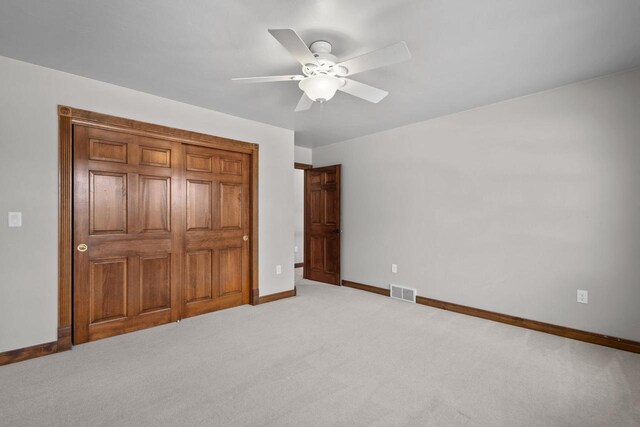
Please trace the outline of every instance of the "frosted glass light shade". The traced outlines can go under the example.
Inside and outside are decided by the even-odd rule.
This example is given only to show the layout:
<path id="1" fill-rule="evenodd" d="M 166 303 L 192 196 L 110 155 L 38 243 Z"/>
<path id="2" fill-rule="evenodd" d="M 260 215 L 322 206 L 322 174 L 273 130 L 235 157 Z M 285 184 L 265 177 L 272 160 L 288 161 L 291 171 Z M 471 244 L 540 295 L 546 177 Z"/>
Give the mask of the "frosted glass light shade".
<path id="1" fill-rule="evenodd" d="M 312 76 L 300 81 L 299 86 L 311 100 L 316 101 L 321 103 L 330 100 L 335 94 L 337 90 L 343 84 L 339 78 L 327 75 L 318 75 L 316 76 Z"/>

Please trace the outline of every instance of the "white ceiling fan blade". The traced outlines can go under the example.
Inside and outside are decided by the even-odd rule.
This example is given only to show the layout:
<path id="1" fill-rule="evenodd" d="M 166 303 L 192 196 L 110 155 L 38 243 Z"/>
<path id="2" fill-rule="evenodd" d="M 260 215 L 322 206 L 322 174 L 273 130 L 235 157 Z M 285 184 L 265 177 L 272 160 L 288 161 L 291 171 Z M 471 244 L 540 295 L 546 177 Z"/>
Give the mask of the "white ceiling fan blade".
<path id="1" fill-rule="evenodd" d="M 305 77 L 301 75 L 285 75 L 281 76 L 269 76 L 257 77 L 235 78 L 231 79 L 236 82 L 245 83 L 262 83 L 269 82 L 292 81 L 297 81 L 301 80 Z"/>
<path id="2" fill-rule="evenodd" d="M 269 33 L 285 47 L 292 55 L 295 59 L 303 65 L 310 64 L 318 64 L 316 57 L 312 53 L 304 42 L 293 29 L 268 29 Z"/>
<path id="3" fill-rule="evenodd" d="M 309 110 L 312 106 L 314 102 L 314 101 L 309 98 L 305 93 L 303 93 L 295 109 L 295 112 L 304 111 Z"/>
<path id="4" fill-rule="evenodd" d="M 388 95 L 388 92 L 356 81 L 350 79 L 344 78 L 345 85 L 337 89 L 349 94 L 366 100 L 373 103 L 378 103 Z"/>
<path id="5" fill-rule="evenodd" d="M 337 64 L 347 68 L 347 76 L 353 75 L 358 73 L 408 60 L 411 58 L 411 54 L 405 42 L 402 41 L 381 49 L 373 51 Z"/>

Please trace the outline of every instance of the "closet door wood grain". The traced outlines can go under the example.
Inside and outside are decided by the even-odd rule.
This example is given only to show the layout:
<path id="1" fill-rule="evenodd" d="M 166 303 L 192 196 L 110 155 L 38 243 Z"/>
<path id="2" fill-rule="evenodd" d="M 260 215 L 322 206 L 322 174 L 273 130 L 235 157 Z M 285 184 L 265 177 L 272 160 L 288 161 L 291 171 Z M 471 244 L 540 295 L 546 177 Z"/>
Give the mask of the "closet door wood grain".
<path id="1" fill-rule="evenodd" d="M 183 316 L 187 317 L 248 303 L 250 299 L 249 240 L 250 210 L 250 159 L 248 154 L 237 153 L 198 146 L 184 145 L 185 207 L 186 222 L 184 239 L 185 273 L 183 292 Z"/>
<path id="2" fill-rule="evenodd" d="M 116 131 L 76 125 L 73 132 L 74 144 L 74 327 L 73 340 L 77 344 L 169 322 L 179 318 L 179 287 L 182 270 L 182 240 L 181 233 L 183 217 L 180 201 L 182 197 L 182 144 Z"/>

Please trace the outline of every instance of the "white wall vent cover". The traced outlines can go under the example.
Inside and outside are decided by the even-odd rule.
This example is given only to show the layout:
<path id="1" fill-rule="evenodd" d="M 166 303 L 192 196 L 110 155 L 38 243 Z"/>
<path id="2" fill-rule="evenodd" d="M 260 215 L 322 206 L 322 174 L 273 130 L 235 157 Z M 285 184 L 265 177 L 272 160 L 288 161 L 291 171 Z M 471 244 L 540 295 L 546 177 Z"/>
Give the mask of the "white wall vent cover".
<path id="1" fill-rule="evenodd" d="M 390 296 L 393 298 L 402 300 L 414 303 L 416 302 L 416 293 L 417 293 L 416 289 L 398 286 L 399 285 L 390 284 Z"/>

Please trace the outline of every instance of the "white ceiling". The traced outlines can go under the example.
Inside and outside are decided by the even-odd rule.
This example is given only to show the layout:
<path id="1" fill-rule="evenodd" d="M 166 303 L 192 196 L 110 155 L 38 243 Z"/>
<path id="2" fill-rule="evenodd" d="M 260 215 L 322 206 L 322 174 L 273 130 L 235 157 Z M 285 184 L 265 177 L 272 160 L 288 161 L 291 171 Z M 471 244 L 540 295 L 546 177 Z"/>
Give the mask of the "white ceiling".
<path id="1" fill-rule="evenodd" d="M 631 0 L 304 0 L 137 0 L 88 1 L 84 0 L 0 0 L 0 55 L 6 56 L 235 115 L 296 130 L 296 145 L 319 146 L 634 67 L 640 66 L 640 0 Z M 414 56 L 409 62 L 359 74 L 353 78 L 391 92 L 380 104 L 372 104 L 339 92 L 330 102 L 296 114 L 293 110 L 301 94 L 295 82 L 244 85 L 230 82 L 231 77 L 300 73 L 299 64 L 267 32 L 268 28 L 295 28 L 308 44 L 317 39 L 330 40 L 339 59 L 345 59 L 405 39 Z"/>

